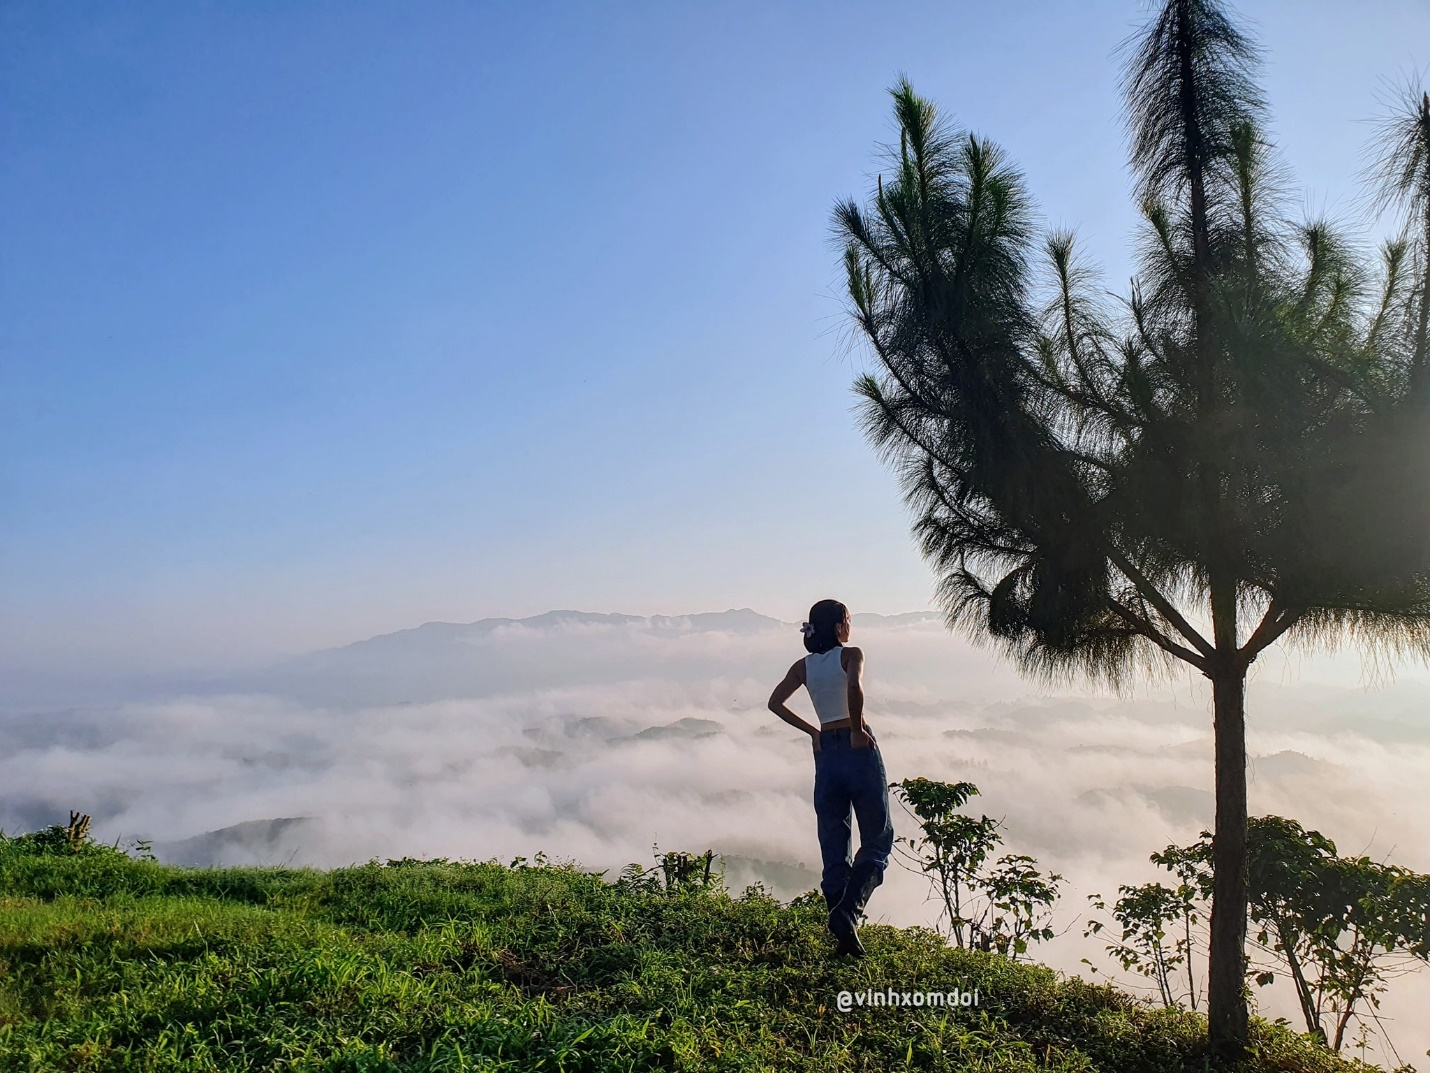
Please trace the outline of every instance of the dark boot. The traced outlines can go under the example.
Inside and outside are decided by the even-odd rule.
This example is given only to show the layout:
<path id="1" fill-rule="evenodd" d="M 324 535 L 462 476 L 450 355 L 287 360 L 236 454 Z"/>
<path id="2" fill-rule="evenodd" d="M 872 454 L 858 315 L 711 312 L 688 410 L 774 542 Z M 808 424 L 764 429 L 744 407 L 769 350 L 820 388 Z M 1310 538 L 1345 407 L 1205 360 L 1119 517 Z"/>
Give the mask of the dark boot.
<path id="1" fill-rule="evenodd" d="M 847 932 L 837 936 L 836 948 L 835 952 L 838 957 L 848 955 L 856 957 L 864 957 L 867 951 L 861 942 L 856 928 L 851 924 Z"/>
<path id="2" fill-rule="evenodd" d="M 838 939 L 837 953 L 861 956 L 866 952 L 859 938 L 856 923 L 874 889 L 882 883 L 883 872 L 881 868 L 861 862 L 855 864 L 842 899 L 830 910 L 829 927 Z"/>
<path id="3" fill-rule="evenodd" d="M 835 930 L 837 925 L 834 912 L 842 900 L 843 892 L 836 896 L 825 892 L 824 896 L 830 913 L 828 920 L 830 929 L 835 934 L 837 941 L 836 954 L 853 954 L 857 956 L 863 953 L 863 949 L 859 942 L 856 934 L 851 938 L 847 933 L 843 934 Z"/>

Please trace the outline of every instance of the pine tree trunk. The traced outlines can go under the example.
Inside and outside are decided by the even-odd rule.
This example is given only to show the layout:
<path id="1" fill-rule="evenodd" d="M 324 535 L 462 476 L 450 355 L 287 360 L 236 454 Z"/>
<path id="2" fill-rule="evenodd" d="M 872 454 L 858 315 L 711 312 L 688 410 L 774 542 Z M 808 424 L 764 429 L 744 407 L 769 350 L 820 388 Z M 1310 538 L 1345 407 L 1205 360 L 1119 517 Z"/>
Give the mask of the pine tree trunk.
<path id="1" fill-rule="evenodd" d="M 1213 678 L 1215 733 L 1215 828 L 1213 842 L 1214 881 L 1210 944 L 1208 1008 L 1210 1048 L 1219 1061 L 1230 1064 L 1243 1056 L 1247 1040 L 1248 1010 L 1245 988 L 1245 951 L 1247 908 L 1246 858 L 1247 848 L 1247 822 L 1246 763 L 1244 723 L 1244 670 L 1234 658 L 1219 659 Z"/>

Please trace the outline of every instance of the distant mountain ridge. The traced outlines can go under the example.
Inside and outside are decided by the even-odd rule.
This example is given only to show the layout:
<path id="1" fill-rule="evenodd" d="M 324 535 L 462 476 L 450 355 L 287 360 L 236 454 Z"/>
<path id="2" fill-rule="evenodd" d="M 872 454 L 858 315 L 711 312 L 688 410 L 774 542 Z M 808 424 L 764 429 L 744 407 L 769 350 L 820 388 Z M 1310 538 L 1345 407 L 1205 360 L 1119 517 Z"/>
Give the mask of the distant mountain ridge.
<path id="1" fill-rule="evenodd" d="M 312 838 L 315 822 L 311 817 L 282 817 L 271 819 L 247 821 L 184 839 L 157 842 L 151 847 L 157 858 L 166 863 L 189 867 L 209 867 L 303 863 L 304 837 Z"/>
<path id="2" fill-rule="evenodd" d="M 299 658 L 305 659 L 328 652 L 350 651 L 380 644 L 398 643 L 398 639 L 420 639 L 424 642 L 437 639 L 466 639 L 485 636 L 505 627 L 541 629 L 569 624 L 627 626 L 645 625 L 660 632 L 694 632 L 718 630 L 748 633 L 791 627 L 795 624 L 761 614 L 748 607 L 720 612 L 705 612 L 674 616 L 657 615 L 647 616 L 567 610 L 554 610 L 525 618 L 492 617 L 465 623 L 435 621 L 383 634 Z M 852 616 L 854 626 L 901 624 L 940 618 L 933 611 L 917 611 L 888 616 L 872 613 L 858 613 Z"/>
<path id="3" fill-rule="evenodd" d="M 43 716 L 53 725 L 88 709 L 120 709 L 123 703 L 230 694 L 272 695 L 339 709 L 490 695 L 514 689 L 597 683 L 658 673 L 662 663 L 652 661 L 671 656 L 663 666 L 702 675 L 724 672 L 708 658 L 717 647 L 690 643 L 701 634 L 723 634 L 732 640 L 785 634 L 798 652 L 798 626 L 744 607 L 716 612 L 646 616 L 561 609 L 523 618 L 495 617 L 464 623 L 434 621 L 275 661 L 256 668 L 223 672 L 57 674 L 38 670 L 0 676 L 0 723 Z M 857 628 L 899 627 L 939 618 L 929 610 L 892 615 L 855 613 Z M 0 725 L 0 744 L 22 731 Z"/>
<path id="4" fill-rule="evenodd" d="M 678 631 L 733 630 L 740 632 L 753 632 L 787 625 L 778 620 L 758 613 L 749 608 L 678 616 L 638 616 L 615 613 L 586 612 L 574 610 L 555 610 L 521 619 L 499 617 L 482 619 L 469 623 L 428 622 L 418 626 L 379 635 L 323 652 L 340 652 L 380 645 L 399 644 L 409 640 L 419 640 L 424 643 L 441 640 L 463 640 L 486 636 L 502 628 L 519 627 L 530 629 L 544 629 L 566 625 L 648 626 L 659 631 Z"/>
<path id="5" fill-rule="evenodd" d="M 469 623 L 431 622 L 283 661 L 259 673 L 221 684 L 225 691 L 276 694 L 327 707 L 343 708 L 428 702 L 446 699 L 491 696 L 516 690 L 605 684 L 650 676 L 653 670 L 702 677 L 748 673 L 748 646 L 732 645 L 691 645 L 683 640 L 697 635 L 720 633 L 732 638 L 747 638 L 789 631 L 792 645 L 798 640 L 794 625 L 746 608 L 672 616 L 644 616 L 559 609 L 526 618 L 488 618 Z M 854 616 L 855 627 L 900 626 L 939 618 L 928 611 L 887 616 L 863 612 Z M 653 643 L 629 644 L 632 630 L 653 639 Z"/>

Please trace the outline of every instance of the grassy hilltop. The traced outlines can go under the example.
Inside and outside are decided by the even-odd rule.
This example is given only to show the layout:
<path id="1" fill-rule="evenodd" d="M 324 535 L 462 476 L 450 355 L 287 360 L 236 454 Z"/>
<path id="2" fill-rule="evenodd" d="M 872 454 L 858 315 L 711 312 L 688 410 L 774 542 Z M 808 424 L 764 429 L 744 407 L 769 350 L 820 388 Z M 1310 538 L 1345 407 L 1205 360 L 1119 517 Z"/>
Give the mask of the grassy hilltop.
<path id="1" fill-rule="evenodd" d="M 1204 1022 L 1192 1014 L 1155 1010 L 1109 987 L 1062 979 L 1044 967 L 949 948 L 929 929 L 863 928 L 870 955 L 861 962 L 832 959 L 821 906 L 802 899 L 785 906 L 756 888 L 734 896 L 719 887 L 668 891 L 629 876 L 611 884 L 576 867 L 404 861 L 333 870 L 177 868 L 88 843 L 76 849 L 26 838 L 0 841 L 0 1070 L 760 1070 L 1201 1071 Z M 1281 1027 L 1255 1022 L 1250 1070 L 1315 1071 L 1367 1069 L 1319 1051 Z M 839 990 L 979 990 L 976 1009 L 835 1008 Z"/>

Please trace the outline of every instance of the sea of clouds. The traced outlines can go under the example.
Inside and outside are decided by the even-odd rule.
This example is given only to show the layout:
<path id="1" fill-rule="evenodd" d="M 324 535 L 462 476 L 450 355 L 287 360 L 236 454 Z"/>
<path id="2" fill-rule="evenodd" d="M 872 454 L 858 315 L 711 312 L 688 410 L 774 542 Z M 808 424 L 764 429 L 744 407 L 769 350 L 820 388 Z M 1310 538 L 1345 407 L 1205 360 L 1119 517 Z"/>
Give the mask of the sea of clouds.
<path id="1" fill-rule="evenodd" d="M 785 898 L 816 886 L 819 863 L 811 798 L 813 762 L 808 741 L 764 708 L 772 686 L 803 652 L 795 627 L 746 610 L 672 618 L 553 613 L 533 619 L 430 625 L 293 660 L 257 673 L 104 705 L 0 715 L 0 827 L 12 833 L 66 819 L 71 808 L 92 814 L 97 835 L 107 840 L 151 839 L 161 857 L 185 863 L 284 863 L 334 866 L 378 857 L 531 858 L 539 851 L 615 875 L 626 862 L 653 863 L 652 848 L 720 852 L 733 889 L 758 879 Z M 982 793 L 970 806 L 1004 820 L 1007 850 L 1031 854 L 1067 878 L 1054 925 L 1062 934 L 1034 956 L 1068 973 L 1113 972 L 1100 941 L 1083 938 L 1088 893 L 1165 877 L 1146 858 L 1154 849 L 1191 842 L 1212 820 L 1211 720 L 1207 692 L 1194 680 L 1142 685 L 1126 696 L 1037 688 L 927 614 L 856 617 L 852 641 L 865 649 L 867 709 L 892 781 L 914 776 L 976 782 Z M 1248 691 L 1251 812 L 1289 815 L 1333 838 L 1340 848 L 1430 872 L 1430 678 L 1420 671 L 1368 689 L 1345 660 L 1300 661 L 1275 651 L 1262 657 Z M 1430 972 L 1396 982 L 1381 1011 L 1402 1059 L 1415 1062 L 1430 1046 L 1430 1030 L 1416 1014 L 1430 1007 Z M 868 907 L 872 920 L 903 925 L 935 922 L 925 879 L 896 863 Z M 1263 1013 L 1295 1017 L 1290 995 L 1278 985 L 1258 994 Z M 915 834 L 913 820 L 894 804 L 897 833 Z M 813 716 L 802 692 L 791 705 Z"/>

